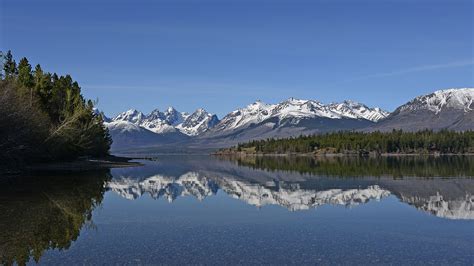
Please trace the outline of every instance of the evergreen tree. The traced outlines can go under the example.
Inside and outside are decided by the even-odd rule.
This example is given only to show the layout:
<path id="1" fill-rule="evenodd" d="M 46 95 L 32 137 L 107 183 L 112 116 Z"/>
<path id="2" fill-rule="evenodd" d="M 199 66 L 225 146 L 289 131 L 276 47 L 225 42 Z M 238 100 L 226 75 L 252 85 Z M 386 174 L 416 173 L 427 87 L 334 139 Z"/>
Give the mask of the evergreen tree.
<path id="1" fill-rule="evenodd" d="M 9 50 L 4 57 L 4 62 L 3 69 L 5 73 L 5 78 L 11 78 L 17 74 L 17 70 L 16 63 L 10 50 Z"/>
<path id="2" fill-rule="evenodd" d="M 18 66 L 18 75 L 17 79 L 19 83 L 23 86 L 27 88 L 31 88 L 33 86 L 34 82 L 33 76 L 32 74 L 32 70 L 31 66 L 26 58 L 22 58 L 19 63 Z"/>
<path id="3" fill-rule="evenodd" d="M 35 66 L 34 77 L 34 81 L 35 85 L 34 89 L 35 93 L 39 99 L 40 103 L 42 106 L 43 110 L 47 111 L 50 103 L 51 97 L 52 86 L 52 82 L 51 80 L 52 78 L 50 73 L 44 73 L 40 65 L 39 64 Z"/>

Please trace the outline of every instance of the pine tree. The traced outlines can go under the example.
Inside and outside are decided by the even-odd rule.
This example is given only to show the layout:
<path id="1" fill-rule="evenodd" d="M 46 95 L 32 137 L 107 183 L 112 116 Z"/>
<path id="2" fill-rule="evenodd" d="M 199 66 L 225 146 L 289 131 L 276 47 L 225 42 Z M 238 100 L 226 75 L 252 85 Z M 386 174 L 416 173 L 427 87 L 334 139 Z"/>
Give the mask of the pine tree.
<path id="1" fill-rule="evenodd" d="M 48 110 L 51 98 L 52 84 L 51 80 L 52 78 L 50 73 L 44 73 L 40 65 L 38 63 L 35 68 L 34 75 L 34 81 L 35 85 L 34 89 L 35 93 L 38 97 L 41 104 L 44 110 Z"/>
<path id="2" fill-rule="evenodd" d="M 16 63 L 10 50 L 9 50 L 4 57 L 4 60 L 3 69 L 5 73 L 5 78 L 10 78 L 14 77 L 17 73 L 17 70 Z"/>
<path id="3" fill-rule="evenodd" d="M 28 91 L 29 91 L 29 103 L 31 107 L 33 100 L 33 89 L 34 81 L 32 73 L 32 69 L 31 66 L 26 58 L 25 57 L 20 60 L 20 61 L 18 65 L 18 73 L 17 82 L 22 86 Z"/>

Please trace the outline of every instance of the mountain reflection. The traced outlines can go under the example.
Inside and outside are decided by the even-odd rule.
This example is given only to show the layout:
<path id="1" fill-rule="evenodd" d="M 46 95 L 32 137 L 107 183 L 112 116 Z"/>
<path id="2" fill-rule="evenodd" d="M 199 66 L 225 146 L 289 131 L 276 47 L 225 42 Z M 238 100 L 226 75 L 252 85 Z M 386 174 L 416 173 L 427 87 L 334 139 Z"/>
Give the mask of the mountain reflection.
<path id="1" fill-rule="evenodd" d="M 421 211 L 440 217 L 452 219 L 474 219 L 474 180 L 470 176 L 472 158 L 460 157 L 430 158 L 417 158 L 413 157 L 401 158 L 334 158 L 318 160 L 313 158 L 265 157 L 241 158 L 234 160 L 227 160 L 207 158 L 192 158 L 180 159 L 163 157 L 141 168 L 113 170 L 113 179 L 107 183 L 106 188 L 128 199 L 135 199 L 147 193 L 154 199 L 164 198 L 170 202 L 182 196 L 192 196 L 200 200 L 214 195 L 220 190 L 230 196 L 254 206 L 277 205 L 292 211 L 305 210 L 328 204 L 333 205 L 355 206 L 392 195 Z M 373 176 L 368 175 L 373 172 Z"/>
<path id="2" fill-rule="evenodd" d="M 54 176 L 18 177 L 4 178 L 0 184 L 0 244 L 0 265 L 10 265 L 14 263 L 24 266 L 32 257 L 37 263 L 44 251 L 50 249 L 68 249 L 73 241 L 77 239 L 84 225 L 92 225 L 92 212 L 102 201 L 105 190 L 104 184 L 110 177 L 109 171 L 96 171 L 92 173 Z"/>
<path id="3" fill-rule="evenodd" d="M 367 202 L 372 199 L 379 199 L 383 197 L 388 196 L 391 192 L 382 189 L 376 185 L 361 189 L 330 189 L 322 191 L 301 188 L 298 183 L 290 183 L 273 181 L 269 181 L 264 185 L 254 184 L 224 176 L 213 178 L 205 176 L 197 172 L 190 172 L 176 178 L 157 175 L 138 181 L 127 178 L 119 178 L 108 182 L 107 188 L 128 199 L 135 199 L 144 194 L 149 194 L 152 198 L 157 199 L 162 197 L 171 202 L 180 196 L 193 196 L 200 200 L 216 194 L 219 188 L 234 198 L 240 199 L 251 205 L 259 207 L 266 205 L 278 205 L 283 206 L 293 211 L 308 209 L 326 204 L 348 205 L 356 205 Z"/>
<path id="4" fill-rule="evenodd" d="M 232 158 L 217 158 L 206 156 L 162 156 L 153 161 L 144 161 L 144 167 L 123 168 L 82 173 L 47 176 L 0 178 L 0 265 L 27 264 L 32 257 L 37 263 L 46 249 L 66 250 L 77 240 L 82 229 L 92 225 L 92 214 L 95 208 L 101 204 L 107 190 L 131 200 L 137 199 L 146 194 L 155 199 L 165 199 L 170 202 L 186 195 L 201 200 L 214 196 L 220 191 L 231 197 L 256 207 L 276 205 L 292 211 L 314 209 L 324 205 L 337 205 L 351 207 L 390 197 L 394 197 L 424 213 L 447 219 L 474 219 L 474 181 L 472 173 L 473 162 L 471 157 L 415 158 L 334 158 L 318 159 L 306 157 L 294 158 L 287 157 L 269 158 L 264 157 Z"/>

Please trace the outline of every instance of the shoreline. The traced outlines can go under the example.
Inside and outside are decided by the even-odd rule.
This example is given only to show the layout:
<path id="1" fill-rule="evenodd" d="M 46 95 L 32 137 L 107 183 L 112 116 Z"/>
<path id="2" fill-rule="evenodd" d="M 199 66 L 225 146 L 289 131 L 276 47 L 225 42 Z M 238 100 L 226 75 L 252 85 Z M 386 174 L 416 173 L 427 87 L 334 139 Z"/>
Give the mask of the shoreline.
<path id="1" fill-rule="evenodd" d="M 129 162 L 136 158 L 122 157 L 110 155 L 102 158 L 81 158 L 70 161 L 64 161 L 46 162 L 27 164 L 22 166 L 10 167 L 0 170 L 0 174 L 8 175 L 12 175 L 35 172 L 68 172 L 85 171 L 100 170 L 114 168 L 121 168 L 143 166 L 143 164 L 136 162 Z"/>
<path id="2" fill-rule="evenodd" d="M 294 156 L 309 157 L 403 157 L 426 156 L 431 156 L 435 157 L 442 156 L 474 156 L 474 153 L 464 153 L 460 154 L 452 153 L 382 153 L 378 154 L 372 153 L 365 154 L 353 153 L 256 153 L 234 152 L 216 152 L 209 155 L 216 156 L 256 156 L 261 157 L 261 156 L 284 157 Z"/>

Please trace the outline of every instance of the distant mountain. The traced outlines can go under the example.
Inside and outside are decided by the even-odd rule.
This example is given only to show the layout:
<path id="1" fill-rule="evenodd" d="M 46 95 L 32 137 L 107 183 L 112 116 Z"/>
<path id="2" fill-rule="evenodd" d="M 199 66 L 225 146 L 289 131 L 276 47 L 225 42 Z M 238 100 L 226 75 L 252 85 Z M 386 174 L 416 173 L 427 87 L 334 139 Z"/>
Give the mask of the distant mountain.
<path id="1" fill-rule="evenodd" d="M 169 132 L 158 134 L 137 125 L 131 122 L 125 121 L 112 121 L 104 123 L 108 129 L 113 141 L 111 149 L 113 153 L 118 150 L 131 148 L 149 145 L 155 143 L 174 143 L 187 140 L 190 137 L 186 135 L 179 132 Z"/>
<path id="2" fill-rule="evenodd" d="M 114 140 L 113 150 L 137 146 L 161 146 L 171 144 L 170 140 L 187 141 L 186 145 L 200 147 L 222 147 L 257 138 L 297 136 L 303 134 L 312 134 L 337 130 L 348 130 L 364 128 L 386 117 L 389 113 L 378 108 L 370 108 L 363 104 L 352 101 L 345 101 L 341 103 L 332 103 L 326 105 L 314 100 L 300 100 L 292 98 L 276 104 L 266 104 L 258 101 L 243 108 L 234 111 L 228 114 L 221 120 L 215 115 L 209 113 L 201 108 L 190 114 L 178 111 L 171 107 L 162 112 L 157 109 L 147 115 L 137 110 L 132 109 L 122 113 L 111 119 L 107 124 Z M 167 137 L 156 138 L 148 132 L 158 135 L 163 134 Z M 123 148 L 122 144 L 128 144 Z"/>
<path id="3" fill-rule="evenodd" d="M 219 123 L 218 117 L 207 112 L 204 109 L 200 108 L 190 115 L 186 116 L 183 122 L 177 125 L 176 128 L 181 132 L 185 134 L 190 136 L 194 136 L 199 135 L 207 131 L 212 128 Z"/>
<path id="4" fill-rule="evenodd" d="M 111 122 L 111 119 L 106 116 L 103 111 L 98 110 L 100 109 L 94 108 L 93 109 L 93 113 L 96 115 L 101 116 L 104 122 Z"/>
<path id="5" fill-rule="evenodd" d="M 212 149 L 226 147 L 254 139 L 279 138 L 323 133 L 342 130 L 381 131 L 389 131 L 393 129 L 402 129 L 408 131 L 427 129 L 474 130 L 474 88 L 454 89 L 442 90 L 426 95 L 420 96 L 399 107 L 392 113 L 376 108 L 369 107 L 361 103 L 350 101 L 326 104 L 313 100 L 303 100 L 291 98 L 276 104 L 268 104 L 258 101 L 229 113 L 220 120 L 217 116 L 209 113 L 201 108 L 190 114 L 178 111 L 171 106 L 163 112 L 157 109 L 148 114 L 144 114 L 134 109 L 122 113 L 111 119 L 98 111 L 103 117 L 110 131 L 114 141 L 113 150 L 128 148 L 140 149 L 145 147 L 149 150 L 156 149 L 169 152 L 179 147 L 183 151 L 190 148 L 195 149 Z"/>
<path id="6" fill-rule="evenodd" d="M 219 124 L 212 131 L 229 131 L 247 127 L 253 124 L 259 124 L 265 121 L 278 121 L 280 125 L 287 123 L 295 125 L 304 120 L 314 118 L 345 119 L 350 119 L 365 120 L 375 122 L 386 117 L 389 113 L 377 108 L 370 108 L 365 105 L 351 101 L 345 101 L 341 103 L 334 103 L 325 105 L 317 101 L 309 100 L 300 100 L 292 98 L 277 104 L 266 104 L 258 101 L 245 107 L 232 112 L 225 116 Z"/>
<path id="7" fill-rule="evenodd" d="M 168 107 L 163 113 L 158 109 L 153 110 L 150 114 L 145 114 L 137 110 L 132 109 L 122 113 L 111 119 L 107 117 L 98 110 L 94 111 L 101 114 L 108 128 L 113 140 L 112 148 L 112 152 L 153 145 L 158 145 L 182 142 L 188 140 L 192 137 L 203 133 L 218 123 L 219 121 L 216 115 L 212 115 L 201 108 L 190 114 L 178 111 L 172 107 Z"/>
<path id="8" fill-rule="evenodd" d="M 158 134 L 166 133 L 179 132 L 189 136 L 194 136 L 204 132 L 219 122 L 217 116 L 210 114 L 201 108 L 190 114 L 183 112 L 179 112 L 171 106 L 166 111 L 162 112 L 157 109 L 153 110 L 150 114 L 146 115 L 134 109 L 129 110 L 118 115 L 110 121 L 117 122 L 129 122 L 133 124 Z"/>
<path id="9" fill-rule="evenodd" d="M 375 130 L 388 131 L 394 129 L 402 129 L 406 131 L 413 131 L 425 129 L 431 129 L 436 130 L 445 129 L 461 131 L 466 130 L 474 130 L 474 88 L 464 88 L 460 89 L 454 89 L 440 90 L 430 94 L 420 96 L 399 107 L 385 119 L 372 126 L 367 130 Z"/>
<path id="10" fill-rule="evenodd" d="M 373 124 L 377 121 L 386 117 L 389 113 L 378 108 L 370 108 L 363 104 L 352 101 L 345 101 L 341 103 L 323 104 L 317 101 L 311 100 L 302 100 L 291 98 L 277 104 L 266 104 L 258 101 L 245 107 L 232 112 L 225 116 L 217 125 L 198 137 L 196 142 L 200 141 L 201 145 L 209 145 L 219 147 L 226 146 L 254 139 L 275 138 L 314 134 L 340 130 L 351 130 L 364 128 Z"/>

